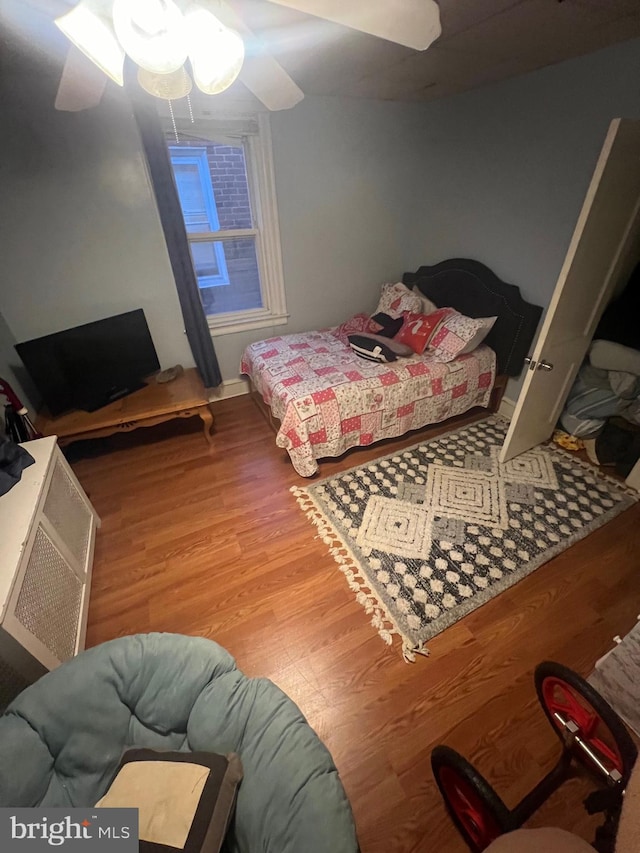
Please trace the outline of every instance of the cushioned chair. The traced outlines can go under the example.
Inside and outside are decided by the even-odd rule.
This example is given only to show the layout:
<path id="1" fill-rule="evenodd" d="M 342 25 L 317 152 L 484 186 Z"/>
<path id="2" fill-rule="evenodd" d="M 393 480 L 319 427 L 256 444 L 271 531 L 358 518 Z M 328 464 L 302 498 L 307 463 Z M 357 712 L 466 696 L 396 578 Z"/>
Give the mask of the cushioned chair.
<path id="1" fill-rule="evenodd" d="M 118 639 L 86 651 L 42 678 L 16 698 L 0 719 L 0 806 L 93 806 L 106 791 L 123 752 L 134 745 L 159 750 L 199 750 L 219 753 L 238 752 L 245 767 L 228 844 L 232 851 L 286 853 L 354 853 L 358 848 L 351 810 L 332 758 L 295 704 L 268 679 L 249 679 L 238 670 L 232 657 L 222 647 L 208 640 L 168 634 L 146 634 Z"/>

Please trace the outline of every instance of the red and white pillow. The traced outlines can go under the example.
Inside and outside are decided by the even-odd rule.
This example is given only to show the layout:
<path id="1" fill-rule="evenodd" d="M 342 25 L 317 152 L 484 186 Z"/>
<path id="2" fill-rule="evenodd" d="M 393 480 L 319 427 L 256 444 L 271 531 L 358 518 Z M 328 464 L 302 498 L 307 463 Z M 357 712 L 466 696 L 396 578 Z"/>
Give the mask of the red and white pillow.
<path id="1" fill-rule="evenodd" d="M 437 361 L 448 362 L 459 356 L 473 351 L 486 337 L 496 321 L 496 317 L 474 319 L 464 316 L 452 308 L 442 308 L 428 314 L 417 314 L 409 312 L 405 315 L 405 322 L 396 339 L 409 345 L 417 353 L 427 352 Z"/>
<path id="2" fill-rule="evenodd" d="M 493 317 L 477 318 L 476 322 L 481 324 L 476 333 L 471 338 L 463 349 L 459 354 L 461 355 L 469 353 L 482 343 L 493 327 L 497 319 L 497 316 L 491 316 Z"/>
<path id="3" fill-rule="evenodd" d="M 399 341 L 410 346 L 415 353 L 422 354 L 427 348 L 430 341 L 446 317 L 454 309 L 442 308 L 428 314 L 405 312 L 404 317 L 404 323 L 400 331 L 395 337 Z"/>
<path id="4" fill-rule="evenodd" d="M 400 282 L 396 283 L 386 283 L 382 285 L 380 300 L 374 314 L 384 313 L 393 318 L 397 318 L 408 312 L 420 313 L 422 308 L 422 303 L 420 297 Z"/>
<path id="5" fill-rule="evenodd" d="M 428 352 L 438 361 L 447 362 L 452 360 L 458 356 L 469 353 L 479 345 L 489 332 L 496 318 L 469 318 L 452 309 L 450 313 L 435 331 L 428 344 Z"/>
<path id="6" fill-rule="evenodd" d="M 372 334 L 378 334 L 390 338 L 394 337 L 401 327 L 403 323 L 403 316 L 400 315 L 396 318 L 392 318 L 388 315 L 382 314 L 377 314 L 370 317 L 368 315 L 360 313 L 355 315 L 339 325 L 329 330 L 335 336 L 341 340 L 345 345 L 349 345 L 348 339 L 350 335 L 363 333 Z"/>
<path id="7" fill-rule="evenodd" d="M 355 315 L 336 327 L 329 330 L 331 334 L 338 338 L 347 346 L 349 346 L 349 335 L 364 333 L 373 334 L 378 334 L 381 329 L 381 325 L 365 314 L 360 313 Z"/>
<path id="8" fill-rule="evenodd" d="M 496 321 L 497 317 L 469 318 L 450 307 L 438 308 L 418 291 L 411 291 L 403 284 L 399 282 L 383 284 L 379 302 L 374 316 L 385 314 L 394 319 L 403 318 L 404 322 L 400 330 L 393 338 L 400 343 L 408 345 L 417 354 L 427 352 L 437 361 L 448 362 L 460 355 L 472 352 L 486 337 Z M 348 347 L 350 335 L 384 333 L 379 323 L 365 314 L 358 314 L 330 331 Z M 391 336 L 393 332 L 387 332 L 387 336 Z"/>

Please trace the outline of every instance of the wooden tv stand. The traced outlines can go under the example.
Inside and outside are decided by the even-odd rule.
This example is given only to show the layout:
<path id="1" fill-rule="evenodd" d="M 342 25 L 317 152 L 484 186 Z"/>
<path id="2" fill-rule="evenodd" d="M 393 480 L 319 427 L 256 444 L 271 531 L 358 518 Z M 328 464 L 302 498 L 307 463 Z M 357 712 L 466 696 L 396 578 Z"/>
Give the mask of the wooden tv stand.
<path id="1" fill-rule="evenodd" d="M 36 427 L 45 435 L 56 435 L 61 446 L 79 440 L 104 437 L 120 432 L 127 432 L 140 427 L 153 426 L 178 417 L 185 418 L 197 415 L 202 419 L 205 437 L 211 448 L 212 440 L 211 431 L 214 419 L 208 396 L 196 368 L 188 368 L 177 378 L 167 383 L 158 384 L 152 376 L 145 387 L 94 412 L 72 411 L 54 418 L 44 411 L 36 419 Z"/>

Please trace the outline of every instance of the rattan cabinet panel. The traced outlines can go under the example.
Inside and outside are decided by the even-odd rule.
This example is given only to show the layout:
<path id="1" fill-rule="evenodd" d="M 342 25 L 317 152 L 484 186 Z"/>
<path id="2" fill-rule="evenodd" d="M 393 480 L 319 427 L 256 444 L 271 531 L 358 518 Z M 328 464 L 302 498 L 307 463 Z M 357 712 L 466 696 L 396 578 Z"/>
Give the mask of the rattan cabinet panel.
<path id="1" fill-rule="evenodd" d="M 55 437 L 47 437 L 23 445 L 34 458 L 34 464 L 24 470 L 20 482 L 0 498 L 0 710 L 28 683 L 73 656 L 84 647 L 95 535 L 99 518 L 57 445 Z"/>

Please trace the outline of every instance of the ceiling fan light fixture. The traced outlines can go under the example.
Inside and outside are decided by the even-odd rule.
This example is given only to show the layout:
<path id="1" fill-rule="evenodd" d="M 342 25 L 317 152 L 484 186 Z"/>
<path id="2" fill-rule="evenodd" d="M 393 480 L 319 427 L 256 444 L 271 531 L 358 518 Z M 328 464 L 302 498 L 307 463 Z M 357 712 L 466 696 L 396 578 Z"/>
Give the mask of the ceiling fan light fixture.
<path id="1" fill-rule="evenodd" d="M 188 55 L 186 36 L 185 18 L 173 0 L 113 0 L 113 21 L 115 33 L 126 53 L 138 66 L 150 72 L 160 74 L 168 74 L 176 71 L 182 67 Z"/>
<path id="2" fill-rule="evenodd" d="M 125 53 L 116 35 L 110 14 L 112 3 L 108 0 L 82 0 L 72 10 L 55 20 L 55 24 L 73 44 L 102 70 L 106 75 L 120 86 L 124 85 L 123 73 Z"/>
<path id="3" fill-rule="evenodd" d="M 189 48 L 189 56 L 196 85 L 204 94 L 218 94 L 228 88 L 235 80 L 240 72 L 244 60 L 245 50 L 242 38 L 234 31 L 223 25 L 213 14 L 198 6 L 192 6 L 185 15 Z"/>
<path id="4" fill-rule="evenodd" d="M 168 74 L 158 74 L 139 68 L 137 74 L 138 83 L 144 90 L 155 97 L 165 100 L 175 100 L 188 96 L 192 90 L 194 84 L 183 66 L 176 71 Z"/>

